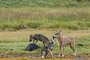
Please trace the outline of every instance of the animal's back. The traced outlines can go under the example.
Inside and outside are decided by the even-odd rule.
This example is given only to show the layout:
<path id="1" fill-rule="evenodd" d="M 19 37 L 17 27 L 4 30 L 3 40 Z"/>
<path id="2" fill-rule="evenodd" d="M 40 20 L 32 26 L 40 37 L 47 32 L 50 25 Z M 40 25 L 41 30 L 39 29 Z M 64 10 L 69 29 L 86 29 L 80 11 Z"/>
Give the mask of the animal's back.
<path id="1" fill-rule="evenodd" d="M 73 37 L 63 37 L 63 45 L 75 44 L 73 43 L 75 42 Z"/>
<path id="2" fill-rule="evenodd" d="M 45 36 L 41 34 L 36 34 L 34 35 L 37 39 L 45 41 L 49 41 L 49 39 Z"/>

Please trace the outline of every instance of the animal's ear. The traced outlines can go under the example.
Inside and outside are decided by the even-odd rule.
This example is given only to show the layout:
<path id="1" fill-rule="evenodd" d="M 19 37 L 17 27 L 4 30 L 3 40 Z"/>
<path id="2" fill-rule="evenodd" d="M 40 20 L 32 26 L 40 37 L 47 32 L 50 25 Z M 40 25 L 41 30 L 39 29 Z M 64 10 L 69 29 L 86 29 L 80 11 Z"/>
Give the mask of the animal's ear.
<path id="1" fill-rule="evenodd" d="M 30 37 L 34 37 L 34 35 L 30 34 L 29 35 Z"/>
<path id="2" fill-rule="evenodd" d="M 31 36 L 34 38 L 34 35 Z"/>
<path id="3" fill-rule="evenodd" d="M 57 31 L 60 33 L 61 31 L 62 30 Z"/>
<path id="4" fill-rule="evenodd" d="M 58 31 L 61 32 L 61 30 Z"/>

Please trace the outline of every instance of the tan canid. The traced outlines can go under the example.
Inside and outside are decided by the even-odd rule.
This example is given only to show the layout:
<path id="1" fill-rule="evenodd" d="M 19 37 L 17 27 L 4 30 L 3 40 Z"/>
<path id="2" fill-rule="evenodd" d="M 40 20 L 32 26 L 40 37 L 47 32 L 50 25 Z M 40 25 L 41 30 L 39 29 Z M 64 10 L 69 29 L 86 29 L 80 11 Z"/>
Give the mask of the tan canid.
<path id="1" fill-rule="evenodd" d="M 68 45 L 70 46 L 70 47 L 73 51 L 74 52 L 73 55 L 76 56 L 75 43 L 75 39 L 74 41 L 73 37 L 66 37 L 62 36 L 62 32 L 60 30 L 59 32 L 56 32 L 55 36 L 54 34 L 54 38 L 58 38 L 57 39 L 59 50 L 59 58 L 61 55 L 61 46 L 63 49 L 62 58 L 64 55 L 64 47 Z"/>

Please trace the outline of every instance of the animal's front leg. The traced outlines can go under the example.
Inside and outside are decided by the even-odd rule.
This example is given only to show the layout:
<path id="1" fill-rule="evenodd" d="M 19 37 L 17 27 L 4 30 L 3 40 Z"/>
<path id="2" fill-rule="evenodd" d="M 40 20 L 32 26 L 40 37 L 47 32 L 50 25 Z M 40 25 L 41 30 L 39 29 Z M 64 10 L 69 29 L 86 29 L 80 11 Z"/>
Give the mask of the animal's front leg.
<path id="1" fill-rule="evenodd" d="M 63 48 L 63 52 L 62 57 L 64 57 L 64 45 Z"/>
<path id="2" fill-rule="evenodd" d="M 33 42 L 34 43 L 35 43 L 34 39 Z"/>
<path id="3" fill-rule="evenodd" d="M 58 57 L 62 56 L 61 55 L 61 45 L 57 45 L 59 46 L 59 53 Z"/>

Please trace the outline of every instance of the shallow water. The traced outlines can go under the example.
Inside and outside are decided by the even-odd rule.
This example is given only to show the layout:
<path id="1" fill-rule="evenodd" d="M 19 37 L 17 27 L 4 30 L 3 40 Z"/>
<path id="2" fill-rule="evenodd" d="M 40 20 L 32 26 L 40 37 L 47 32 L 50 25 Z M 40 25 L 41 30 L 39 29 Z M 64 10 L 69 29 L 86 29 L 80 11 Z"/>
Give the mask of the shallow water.
<path id="1" fill-rule="evenodd" d="M 74 59 L 70 58 L 47 58 L 42 60 L 89 60 L 90 60 L 90 58 L 86 57 L 80 57 L 82 58 L 76 57 Z M 20 57 L 16 58 L 0 58 L 0 60 L 41 60 L 43 59 L 41 58 L 33 58 L 23 57 Z"/>
<path id="2" fill-rule="evenodd" d="M 0 60 L 43 60 L 41 59 L 43 58 L 29 58 L 25 57 L 23 58 L 0 58 Z M 74 60 L 72 59 L 67 59 L 61 58 L 63 59 L 57 58 L 46 58 L 48 59 L 43 59 L 44 60 Z"/>
<path id="3" fill-rule="evenodd" d="M 40 55 L 0 55 L 0 60 L 42 60 L 41 55 L 40 57 Z M 77 55 L 76 57 L 72 56 L 70 56 L 68 55 L 63 58 L 58 58 L 57 55 L 54 55 L 54 58 L 51 58 L 49 54 L 47 57 L 48 58 L 42 59 L 45 60 L 90 60 L 89 56 L 90 58 L 90 55 L 86 54 L 87 55 Z"/>
<path id="4" fill-rule="evenodd" d="M 43 58 L 29 58 L 25 57 L 23 58 L 0 58 L 0 60 L 42 60 L 42 59 Z M 73 59 L 67 58 L 51 58 L 43 59 L 43 60 L 87 60 L 88 59 L 89 60 L 89 58 L 81 57 L 83 58 L 77 58 Z"/>

